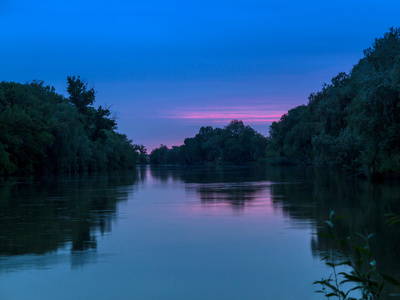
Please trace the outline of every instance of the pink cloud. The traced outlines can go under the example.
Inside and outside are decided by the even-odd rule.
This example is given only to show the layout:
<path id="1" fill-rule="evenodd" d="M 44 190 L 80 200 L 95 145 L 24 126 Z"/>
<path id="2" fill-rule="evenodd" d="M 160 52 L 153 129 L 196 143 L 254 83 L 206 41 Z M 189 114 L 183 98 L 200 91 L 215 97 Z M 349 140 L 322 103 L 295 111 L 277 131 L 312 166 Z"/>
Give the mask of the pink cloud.
<path id="1" fill-rule="evenodd" d="M 167 112 L 165 113 L 164 118 L 192 120 L 204 120 L 213 123 L 227 123 L 233 119 L 239 119 L 246 123 L 270 123 L 279 120 L 282 115 L 287 112 L 287 108 L 282 105 L 252 105 L 250 106 L 228 106 L 206 107 L 180 107 L 173 111 Z"/>

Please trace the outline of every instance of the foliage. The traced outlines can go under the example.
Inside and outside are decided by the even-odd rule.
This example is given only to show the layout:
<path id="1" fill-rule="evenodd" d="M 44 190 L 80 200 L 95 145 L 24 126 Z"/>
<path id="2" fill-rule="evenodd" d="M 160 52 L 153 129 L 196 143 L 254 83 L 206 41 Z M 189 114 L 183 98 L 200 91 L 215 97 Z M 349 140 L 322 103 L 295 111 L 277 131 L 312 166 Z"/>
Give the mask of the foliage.
<path id="1" fill-rule="evenodd" d="M 364 51 L 364 56 L 353 68 L 349 74 L 340 73 L 332 79 L 331 84 L 324 84 L 321 91 L 310 94 L 308 104 L 291 109 L 270 127 L 270 136 L 267 149 L 269 157 L 274 159 L 287 158 L 308 164 L 319 165 L 336 165 L 373 178 L 378 178 L 384 176 L 400 175 L 400 29 L 391 28 L 382 38 L 376 39 L 373 46 Z"/>
<path id="2" fill-rule="evenodd" d="M 146 164 L 147 162 L 147 150 L 145 146 L 143 145 L 138 145 L 134 144 L 133 146 L 135 151 L 139 154 L 138 161 L 140 164 Z"/>
<path id="3" fill-rule="evenodd" d="M 355 290 L 361 293 L 361 299 L 370 300 L 376 300 L 381 298 L 384 282 L 388 282 L 395 285 L 400 286 L 399 282 L 393 278 L 387 275 L 378 273 L 376 263 L 370 250 L 369 241 L 374 234 L 365 235 L 359 234 L 364 243 L 363 247 L 351 245 L 352 241 L 349 237 L 340 238 L 336 232 L 334 224 L 336 220 L 343 218 L 340 216 L 336 216 L 333 210 L 330 215 L 330 219 L 326 223 L 331 231 L 329 234 L 321 233 L 318 235 L 333 240 L 339 245 L 339 252 L 328 255 L 322 258 L 327 266 L 332 269 L 332 273 L 327 279 L 323 279 L 313 282 L 321 286 L 321 289 L 316 292 L 323 293 L 326 298 L 335 297 L 339 299 L 357 300 L 353 296 Z M 350 271 L 337 272 L 340 267 L 347 267 Z M 350 288 L 344 288 L 344 284 L 352 284 Z M 335 261 L 340 259 L 340 263 Z M 396 217 L 392 220 L 397 220 Z"/>
<path id="4" fill-rule="evenodd" d="M 95 100 L 95 93 L 93 89 L 88 89 L 79 77 L 67 77 L 69 98 L 56 93 L 54 88 L 46 85 L 41 81 L 35 81 L 24 84 L 9 82 L 0 82 L 0 174 L 24 174 L 53 172 L 58 173 L 80 173 L 89 171 L 106 170 L 133 167 L 137 157 L 135 150 L 126 136 L 116 132 L 116 119 L 111 117 L 109 108 L 98 107 L 97 109 L 92 106 Z"/>
<path id="5" fill-rule="evenodd" d="M 267 139 L 249 126 L 245 126 L 242 121 L 236 120 L 232 120 L 228 125 L 223 128 L 214 128 L 210 126 L 201 127 L 198 134 L 194 137 L 185 139 L 183 146 L 174 146 L 169 150 L 167 146 L 163 145 L 153 150 L 150 155 L 150 162 L 153 164 L 196 164 L 206 162 L 225 162 L 239 164 L 254 162 L 265 157 L 265 151 Z"/>
<path id="6" fill-rule="evenodd" d="M 95 98 L 95 93 L 94 88 L 88 89 L 86 84 L 82 81 L 78 75 L 78 77 L 72 76 L 73 77 L 68 76 L 67 79 L 68 84 L 67 91 L 70 95 L 69 102 L 75 106 L 78 110 L 78 111 L 82 113 L 86 111 L 90 105 L 93 105 Z"/>

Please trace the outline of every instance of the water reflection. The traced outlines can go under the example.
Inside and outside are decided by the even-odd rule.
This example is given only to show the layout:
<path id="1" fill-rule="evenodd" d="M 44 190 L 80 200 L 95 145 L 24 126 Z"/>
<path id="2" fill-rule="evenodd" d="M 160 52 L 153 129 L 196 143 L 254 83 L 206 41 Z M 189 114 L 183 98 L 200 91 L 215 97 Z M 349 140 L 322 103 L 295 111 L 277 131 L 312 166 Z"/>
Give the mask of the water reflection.
<path id="1" fill-rule="evenodd" d="M 31 178 L 4 180 L 0 183 L 0 256 L 5 257 L 19 255 L 50 253 L 66 249 L 74 254 L 70 257 L 72 266 L 81 265 L 90 260 L 77 252 L 84 252 L 86 256 L 94 255 L 97 244 L 97 234 L 103 235 L 111 231 L 113 223 L 116 217 L 116 206 L 118 202 L 125 200 L 132 191 L 132 187 L 137 181 L 138 175 L 134 172 L 127 174 L 107 174 L 95 176 L 60 178 L 43 178 L 39 180 Z M 1 260 L 3 269 L 19 263 L 21 268 L 25 268 L 27 264 L 37 265 L 51 263 L 51 255 L 50 260 L 42 261 L 40 256 L 33 256 L 28 259 L 21 258 L 16 260 Z"/>
<path id="2" fill-rule="evenodd" d="M 150 170 L 153 178 L 160 180 L 161 183 L 176 182 L 184 182 L 186 190 L 190 193 L 195 190 L 200 200 L 205 206 L 213 206 L 219 204 L 223 205 L 228 204 L 235 210 L 241 210 L 245 208 L 247 204 L 262 199 L 265 191 L 269 189 L 270 183 L 265 182 L 265 175 L 262 169 L 258 168 L 240 167 L 217 167 L 213 166 L 197 167 L 178 167 L 174 166 L 167 168 L 152 166 Z"/>
<path id="3" fill-rule="evenodd" d="M 0 182 L 0 270 L 44 269 L 60 262 L 67 262 L 75 269 L 80 269 L 89 263 L 96 263 L 99 258 L 97 251 L 100 236 L 111 232 L 117 217 L 117 204 L 131 197 L 132 190 L 142 188 L 145 197 L 134 202 L 137 222 L 120 241 L 120 246 L 130 242 L 135 255 L 146 258 L 149 251 L 149 261 L 158 260 L 160 265 L 153 266 L 155 270 L 175 258 L 171 265 L 182 263 L 181 258 L 185 255 L 193 268 L 198 267 L 197 261 L 192 259 L 191 252 L 200 251 L 195 258 L 206 264 L 208 258 L 202 255 L 207 252 L 207 241 L 212 240 L 211 248 L 218 252 L 216 246 L 221 239 L 221 249 L 227 249 L 221 237 L 226 236 L 240 240 L 240 234 L 252 240 L 252 235 L 258 228 L 250 226 L 263 226 L 266 215 L 265 207 L 269 206 L 286 220 L 294 228 L 306 226 L 316 233 L 326 231 L 325 221 L 332 210 L 349 217 L 339 221 L 336 225 L 339 235 L 356 237 L 357 232 L 378 233 L 370 243 L 380 271 L 400 279 L 400 244 L 398 228 L 389 227 L 384 224 L 386 212 L 400 213 L 400 187 L 395 183 L 375 184 L 350 178 L 343 172 L 305 168 L 195 167 L 170 167 L 140 167 L 133 173 L 106 174 L 99 176 L 66 178 L 26 179 L 17 179 Z M 223 218 L 234 229 L 224 232 L 218 215 L 220 211 L 205 221 L 197 214 L 193 220 L 174 212 L 175 207 L 184 211 L 193 201 L 205 210 L 218 206 L 225 214 L 240 211 L 246 218 Z M 310 252 L 318 260 L 327 252 L 337 249 L 337 244 L 313 234 L 310 239 Z M 174 201 L 151 201 L 165 195 Z M 248 213 L 261 209 L 256 221 Z M 165 187 L 172 184 L 175 189 L 156 191 L 159 186 Z M 229 249 L 243 249 L 231 240 Z M 181 251 L 179 258 L 167 254 Z M 270 249 L 255 246 L 250 251 Z M 141 265 L 139 261 L 129 257 L 136 265 Z M 147 270 L 148 264 L 143 262 L 142 270 Z M 254 235 L 255 245 L 262 244 Z M 395 291 L 388 287 L 386 294 Z M 148 278 L 154 278 L 155 274 L 149 274 Z M 245 225 L 249 228 L 245 235 Z M 112 254 L 118 252 L 113 248 Z"/>
<path id="4" fill-rule="evenodd" d="M 243 209 L 248 203 L 262 198 L 263 191 L 267 189 L 270 186 L 267 184 L 257 184 L 250 182 L 245 182 L 241 184 L 218 183 L 197 185 L 193 187 L 199 195 L 202 202 L 206 204 L 215 203 L 229 203 L 234 208 L 239 209 Z M 189 191 L 190 190 L 191 186 L 188 186 Z"/>
<path id="5" fill-rule="evenodd" d="M 185 183 L 185 188 L 189 191 L 195 190 L 203 204 L 224 204 L 228 204 L 235 210 L 243 210 L 249 204 L 262 198 L 269 197 L 274 210 L 281 211 L 294 227 L 298 228 L 304 225 L 312 227 L 315 234 L 310 238 L 310 249 L 315 258 L 321 258 L 339 248 L 334 242 L 326 238 L 320 237 L 317 233 L 327 233 L 327 227 L 324 221 L 328 220 L 332 209 L 338 214 L 348 217 L 337 222 L 336 227 L 339 236 L 344 237 L 350 236 L 359 246 L 364 244 L 356 233 L 377 233 L 371 241 L 371 250 L 377 262 L 378 271 L 391 276 L 400 280 L 400 237 L 399 228 L 390 227 L 384 222 L 388 219 L 384 215 L 390 212 L 400 214 L 400 188 L 398 183 L 392 182 L 378 184 L 351 177 L 347 174 L 336 170 L 304 168 L 241 168 L 237 167 L 227 168 L 204 167 L 200 168 L 161 168 L 157 167 L 151 169 L 151 176 L 165 183 L 173 181 L 181 181 Z M 392 286 L 386 285 L 385 296 L 396 291 Z"/>
<path id="6" fill-rule="evenodd" d="M 334 226 L 339 237 L 350 237 L 355 244 L 364 247 L 364 243 L 357 233 L 368 234 L 373 233 L 377 234 L 371 239 L 371 248 L 374 258 L 377 262 L 378 272 L 400 279 L 400 234 L 397 228 L 391 227 L 384 223 L 388 219 L 384 215 L 390 212 L 400 214 L 400 203 L 399 199 L 400 191 L 398 183 L 393 182 L 376 184 L 367 181 L 349 177 L 343 172 L 324 170 L 316 170 L 300 171 L 291 171 L 291 177 L 294 173 L 296 178 L 303 178 L 302 182 L 294 184 L 271 185 L 271 195 L 274 205 L 280 206 L 285 214 L 292 219 L 304 221 L 309 219 L 314 225 L 315 233 L 330 233 L 324 221 L 329 219 L 329 214 L 333 210 L 339 215 L 347 216 L 346 218 L 338 220 Z M 315 235 L 311 239 L 311 250 L 315 257 L 322 257 L 335 250 L 339 250 L 339 245 L 330 239 Z M 390 285 L 386 285 L 384 295 L 400 291 Z M 301 172 L 307 172 L 304 176 L 300 177 Z M 268 179 L 277 176 L 269 174 Z"/>
<path id="7" fill-rule="evenodd" d="M 150 166 L 150 173 L 152 177 L 161 181 L 161 182 L 176 181 L 180 181 L 186 183 L 194 183 L 198 184 L 230 182 L 241 183 L 245 181 L 258 181 L 265 180 L 265 168 L 254 168 L 234 166 L 214 167 L 216 166 L 198 166 L 194 167 L 190 166 L 185 167 L 175 166 L 162 167 L 158 166 Z"/>

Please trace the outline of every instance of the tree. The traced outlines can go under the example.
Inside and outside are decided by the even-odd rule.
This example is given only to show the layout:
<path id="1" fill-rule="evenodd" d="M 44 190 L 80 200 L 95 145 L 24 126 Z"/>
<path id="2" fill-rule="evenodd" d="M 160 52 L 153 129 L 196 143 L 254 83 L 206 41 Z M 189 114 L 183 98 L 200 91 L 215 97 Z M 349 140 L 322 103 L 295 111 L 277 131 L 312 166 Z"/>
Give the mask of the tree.
<path id="1" fill-rule="evenodd" d="M 95 92 L 93 88 L 88 89 L 86 84 L 80 79 L 80 76 L 77 77 L 73 76 L 72 77 L 68 76 L 67 79 L 68 86 L 67 87 L 67 91 L 70 95 L 69 99 L 70 103 L 76 106 L 80 113 L 85 113 L 88 106 L 93 105 L 95 98 Z"/>
<path id="2" fill-rule="evenodd" d="M 143 145 L 139 145 L 135 144 L 134 143 L 133 148 L 138 154 L 138 160 L 140 164 L 146 164 L 147 162 L 147 150 L 145 146 Z"/>
<path id="3" fill-rule="evenodd" d="M 210 126 L 201 127 L 198 134 L 193 137 L 184 139 L 184 145 L 180 146 L 174 146 L 170 149 L 163 145 L 159 148 L 154 150 L 150 155 L 150 163 L 162 163 L 199 164 L 209 162 L 218 162 L 222 161 L 230 163 L 242 164 L 251 162 L 257 159 L 265 157 L 265 150 L 267 139 L 249 126 L 245 126 L 241 120 L 232 120 L 225 128 L 214 128 Z"/>
<path id="4" fill-rule="evenodd" d="M 382 38 L 377 38 L 372 46 L 364 51 L 364 56 L 353 68 L 349 74 L 340 73 L 332 79 L 331 84 L 324 84 L 322 90 L 310 95 L 308 105 L 291 109 L 287 114 L 283 115 L 279 122 L 274 122 L 270 128 L 270 138 L 268 142 L 268 148 L 271 156 L 294 158 L 315 164 L 328 165 L 336 165 L 370 177 L 375 177 L 400 175 L 400 29 L 391 28 Z"/>
<path id="5" fill-rule="evenodd" d="M 94 102 L 94 90 L 86 87 L 79 77 L 68 77 L 68 90 L 71 96 L 67 99 L 61 95 L 56 93 L 54 88 L 46 85 L 41 81 L 35 81 L 24 84 L 9 82 L 0 82 L 0 174 L 25 174 L 54 172 L 55 173 L 81 173 L 90 171 L 107 170 L 133 167 L 138 156 L 126 136 L 116 132 L 116 123 L 115 118 L 110 118 L 110 109 L 101 107 L 95 108 L 91 106 Z"/>

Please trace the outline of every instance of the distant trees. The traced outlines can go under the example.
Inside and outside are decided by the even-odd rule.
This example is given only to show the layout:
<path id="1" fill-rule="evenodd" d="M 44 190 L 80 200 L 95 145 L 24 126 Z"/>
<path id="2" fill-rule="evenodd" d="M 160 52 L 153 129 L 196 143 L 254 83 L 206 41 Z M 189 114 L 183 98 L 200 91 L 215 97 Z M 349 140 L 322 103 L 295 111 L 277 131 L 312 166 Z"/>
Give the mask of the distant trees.
<path id="1" fill-rule="evenodd" d="M 134 150 L 138 153 L 138 162 L 141 164 L 146 164 L 147 162 L 147 150 L 145 146 L 143 145 L 138 145 L 134 144 L 133 146 Z"/>
<path id="2" fill-rule="evenodd" d="M 171 164 L 175 163 L 188 164 L 196 164 L 206 162 L 226 162 L 238 164 L 242 164 L 256 161 L 265 157 L 265 152 L 267 139 L 249 126 L 245 126 L 242 121 L 236 120 L 232 120 L 230 124 L 221 129 L 208 126 L 200 128 L 199 133 L 194 137 L 185 139 L 183 146 L 173 146 L 171 150 L 163 144 L 158 148 L 153 150 L 150 155 L 150 162 L 154 164 Z"/>
<path id="3" fill-rule="evenodd" d="M 19 173 L 26 174 L 42 172 L 70 173 L 127 168 L 134 166 L 138 155 L 125 135 L 116 132 L 116 123 L 115 118 L 110 117 L 110 109 L 101 107 L 94 108 L 95 91 L 89 88 L 77 77 L 67 77 L 69 98 L 56 93 L 53 87 L 47 86 L 41 81 L 35 81 L 24 84 L 9 82 L 0 82 L 0 174 L 12 174 Z"/>
<path id="4" fill-rule="evenodd" d="M 364 56 L 353 68 L 349 74 L 341 73 L 332 79 L 331 84 L 325 84 L 321 91 L 310 95 L 308 105 L 299 106 L 291 110 L 270 127 L 270 136 L 267 149 L 268 156 L 278 161 L 302 162 L 315 165 L 337 165 L 371 177 L 390 176 L 394 174 L 400 175 L 400 29 L 391 28 L 382 38 L 376 39 L 373 46 L 364 51 Z"/>

